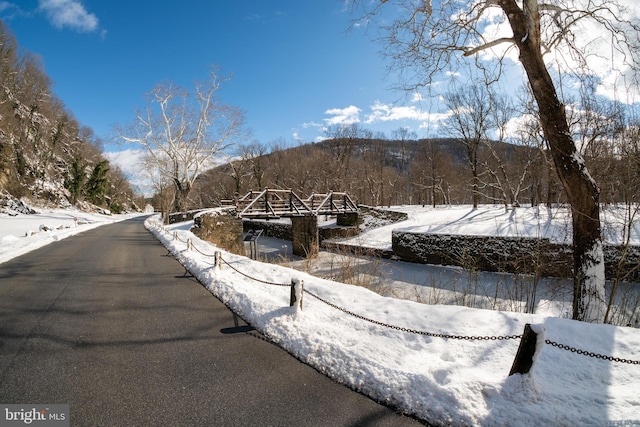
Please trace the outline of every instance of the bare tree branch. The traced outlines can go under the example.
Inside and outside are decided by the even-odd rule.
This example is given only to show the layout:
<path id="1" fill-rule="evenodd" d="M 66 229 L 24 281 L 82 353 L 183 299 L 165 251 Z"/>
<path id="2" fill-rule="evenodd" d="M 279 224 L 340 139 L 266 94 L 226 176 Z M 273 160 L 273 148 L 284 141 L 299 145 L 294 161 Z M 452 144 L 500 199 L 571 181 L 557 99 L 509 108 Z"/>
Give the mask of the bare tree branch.
<path id="1" fill-rule="evenodd" d="M 129 128 L 115 128 L 122 141 L 141 145 L 147 152 L 146 167 L 153 166 L 163 178 L 172 182 L 175 187 L 174 209 L 179 211 L 183 208 L 195 181 L 205 168 L 209 167 L 217 154 L 247 137 L 249 133 L 244 124 L 244 114 L 238 108 L 220 103 L 216 96 L 226 78 L 221 78 L 215 69 L 211 70 L 208 81 L 194 84 L 194 91 L 190 92 L 171 83 L 160 84 L 153 89 L 148 96 L 147 106 L 136 114 L 136 120 Z"/>

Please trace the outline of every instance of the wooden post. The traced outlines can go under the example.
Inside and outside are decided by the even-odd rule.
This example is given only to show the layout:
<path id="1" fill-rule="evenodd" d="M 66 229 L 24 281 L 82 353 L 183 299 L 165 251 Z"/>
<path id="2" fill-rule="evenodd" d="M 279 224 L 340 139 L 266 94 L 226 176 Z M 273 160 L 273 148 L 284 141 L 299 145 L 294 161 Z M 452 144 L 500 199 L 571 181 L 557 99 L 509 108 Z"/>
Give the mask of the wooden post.
<path id="1" fill-rule="evenodd" d="M 269 202 L 269 192 L 268 188 L 266 188 L 264 189 L 265 195 L 264 195 L 265 213 L 268 214 L 269 212 L 269 208 L 268 210 Z"/>
<path id="2" fill-rule="evenodd" d="M 293 212 L 294 210 L 293 193 L 292 189 L 289 189 L 289 212 Z"/>
<path id="3" fill-rule="evenodd" d="M 300 299 L 298 304 L 300 309 L 302 309 L 303 289 L 303 280 L 293 278 L 291 281 L 290 303 L 290 307 L 293 307 L 298 301 L 296 288 L 299 287 L 299 293 Z"/>
<path id="4" fill-rule="evenodd" d="M 290 297 L 290 307 L 292 307 L 294 306 L 297 299 L 296 296 L 295 286 L 296 282 L 297 279 L 293 279 L 291 280 Z"/>
<path id="5" fill-rule="evenodd" d="M 532 367 L 534 360 L 534 355 L 536 351 L 537 338 L 538 334 L 533 331 L 530 324 L 526 324 L 524 330 L 523 334 L 517 353 L 510 371 L 509 376 L 516 374 L 525 374 L 529 372 Z"/>

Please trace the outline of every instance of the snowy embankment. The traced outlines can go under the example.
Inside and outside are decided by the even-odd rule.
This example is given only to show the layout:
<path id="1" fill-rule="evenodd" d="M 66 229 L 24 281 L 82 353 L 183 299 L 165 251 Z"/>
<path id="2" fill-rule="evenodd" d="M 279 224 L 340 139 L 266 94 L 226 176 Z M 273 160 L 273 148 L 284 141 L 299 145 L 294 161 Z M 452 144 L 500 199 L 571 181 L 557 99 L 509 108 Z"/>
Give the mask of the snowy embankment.
<path id="1" fill-rule="evenodd" d="M 366 289 L 322 279 L 282 266 L 262 263 L 228 253 L 194 236 L 189 230 L 190 222 L 165 227 L 151 217 L 145 224 L 188 270 L 215 295 L 258 330 L 301 360 L 336 380 L 373 398 L 434 424 L 523 426 L 554 425 L 640 425 L 640 396 L 637 392 L 640 372 L 640 333 L 638 329 L 589 324 L 547 316 L 439 305 L 430 305 L 384 297 Z M 519 336 L 528 322 L 544 329 L 547 340 L 529 374 L 508 376 L 519 344 Z M 289 307 L 290 284 L 294 278 L 304 282 L 303 307 Z M 217 252 L 223 260 L 218 268 L 214 261 Z M 557 345 L 579 349 L 582 354 L 562 348 Z M 625 360 L 611 361 L 610 356 Z M 456 218 L 449 212 L 450 222 Z"/>

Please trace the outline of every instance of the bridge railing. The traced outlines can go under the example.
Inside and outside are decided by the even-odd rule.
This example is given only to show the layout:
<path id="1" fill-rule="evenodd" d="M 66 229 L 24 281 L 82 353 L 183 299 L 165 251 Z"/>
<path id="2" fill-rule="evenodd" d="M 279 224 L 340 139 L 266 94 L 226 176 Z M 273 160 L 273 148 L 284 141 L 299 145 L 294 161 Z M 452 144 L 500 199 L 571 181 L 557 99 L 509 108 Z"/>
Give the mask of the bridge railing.
<path id="1" fill-rule="evenodd" d="M 265 216 L 270 217 L 293 216 L 312 215 L 313 213 L 309 206 L 291 190 L 266 189 L 260 192 L 250 192 L 242 198 L 238 200 L 238 215 L 242 217 L 256 217 Z"/>
<path id="2" fill-rule="evenodd" d="M 306 201 L 307 203 L 315 214 L 332 214 L 339 213 L 358 212 L 357 206 L 346 192 L 334 192 L 332 191 L 325 194 L 312 194 Z"/>
<path id="3" fill-rule="evenodd" d="M 346 213 L 358 212 L 357 206 L 346 192 L 331 192 L 324 194 L 314 193 L 306 199 L 302 199 L 291 190 L 265 189 L 261 191 L 251 191 L 236 200 L 224 200 L 222 205 L 231 206 L 236 206 L 239 217 L 268 218 Z"/>

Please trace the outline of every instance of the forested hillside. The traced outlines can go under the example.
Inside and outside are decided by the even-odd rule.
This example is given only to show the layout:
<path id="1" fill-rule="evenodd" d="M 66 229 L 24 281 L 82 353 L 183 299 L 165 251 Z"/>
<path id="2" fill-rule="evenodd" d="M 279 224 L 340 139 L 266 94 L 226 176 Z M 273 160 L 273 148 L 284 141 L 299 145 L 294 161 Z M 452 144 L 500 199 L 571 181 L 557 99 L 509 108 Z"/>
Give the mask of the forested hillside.
<path id="1" fill-rule="evenodd" d="M 475 198 L 478 203 L 495 203 L 509 206 L 565 203 L 566 197 L 550 159 L 544 140 L 534 139 L 540 133 L 530 132 L 530 139 L 511 142 L 484 140 L 464 140 L 460 138 L 445 138 L 393 140 L 371 137 L 369 132 L 353 125 L 350 134 L 292 147 L 275 144 L 268 146 L 256 142 L 240 148 L 231 162 L 209 171 L 200 177 L 191 196 L 190 207 L 216 206 L 222 199 L 231 199 L 237 194 L 244 195 L 247 191 L 267 188 L 292 189 L 300 195 L 308 195 L 313 192 L 346 191 L 359 203 L 373 205 L 416 204 L 472 204 Z M 617 131 L 610 134 L 604 126 L 598 130 L 602 134 L 586 136 L 581 150 L 602 191 L 601 202 L 606 203 L 635 203 L 640 185 L 640 144 L 636 125 L 613 127 Z M 576 120 L 576 127 L 582 123 Z"/>
<path id="2" fill-rule="evenodd" d="M 125 210 L 136 209 L 131 188 L 121 171 L 109 163 L 102 153 L 101 141 L 96 137 L 91 129 L 80 125 L 61 100 L 57 98 L 52 89 L 53 83 L 44 70 L 41 58 L 33 54 L 21 51 L 17 42 L 7 27 L 0 20 L 0 200 L 23 197 L 37 205 L 69 206 L 74 205 L 87 209 L 104 208 L 116 213 Z"/>
<path id="3" fill-rule="evenodd" d="M 451 138 L 411 140 L 392 140 L 356 137 L 335 139 L 288 148 L 270 147 L 254 144 L 244 147 L 234 161 L 207 172 L 199 179 L 192 202 L 196 206 L 216 205 L 220 199 L 232 199 L 236 193 L 242 195 L 251 189 L 273 188 L 290 189 L 301 195 L 308 195 L 313 192 L 346 191 L 359 203 L 370 205 L 425 204 L 430 205 L 471 203 L 473 197 L 470 188 L 471 178 L 467 149 L 461 141 Z M 555 181 L 548 182 L 548 165 L 540 150 L 488 141 L 479 145 L 476 153 L 482 168 L 481 176 L 482 184 L 480 203 L 542 203 L 557 196 L 558 187 Z M 528 182 L 517 190 L 512 190 L 509 182 L 497 182 L 492 179 L 490 172 L 496 173 L 501 166 L 512 181 L 526 172 Z M 489 145 L 506 163 L 502 165 L 490 154 Z"/>

